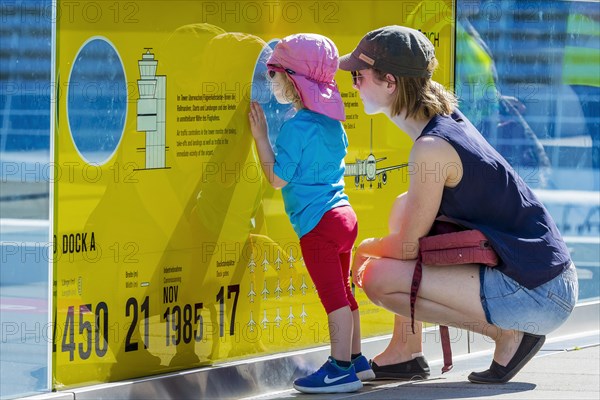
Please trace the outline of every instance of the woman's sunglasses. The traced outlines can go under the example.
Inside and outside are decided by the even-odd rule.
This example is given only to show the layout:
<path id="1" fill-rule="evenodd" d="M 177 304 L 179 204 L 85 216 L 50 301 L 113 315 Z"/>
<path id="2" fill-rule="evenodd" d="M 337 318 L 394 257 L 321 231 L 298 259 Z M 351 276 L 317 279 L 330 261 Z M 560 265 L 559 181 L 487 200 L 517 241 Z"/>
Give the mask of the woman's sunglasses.
<path id="1" fill-rule="evenodd" d="M 363 75 L 359 74 L 359 72 L 357 71 L 351 71 L 353 85 L 358 86 L 361 78 L 363 78 Z"/>

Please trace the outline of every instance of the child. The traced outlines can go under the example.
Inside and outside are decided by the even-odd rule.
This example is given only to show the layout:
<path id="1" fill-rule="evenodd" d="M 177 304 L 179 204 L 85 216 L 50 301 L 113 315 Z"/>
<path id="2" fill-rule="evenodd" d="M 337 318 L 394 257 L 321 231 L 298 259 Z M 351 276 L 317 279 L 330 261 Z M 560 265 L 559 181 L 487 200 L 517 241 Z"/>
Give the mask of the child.
<path id="1" fill-rule="evenodd" d="M 276 45 L 267 65 L 275 97 L 279 103 L 292 103 L 297 111 L 294 117 L 283 124 L 275 144 L 276 156 L 269 141 L 264 113 L 258 103 L 251 103 L 249 119 L 263 171 L 274 188 L 282 190 L 286 212 L 298 236 L 305 263 L 327 313 L 331 339 L 331 357 L 317 372 L 294 381 L 294 387 L 301 392 L 318 393 L 352 392 L 362 388 L 362 381 L 375 377 L 365 357 L 361 354 L 360 329 L 358 306 L 351 291 L 349 276 L 351 253 L 358 229 L 356 216 L 344 191 L 344 159 L 348 143 L 346 134 L 340 121 L 345 119 L 344 106 L 334 78 L 338 65 L 338 52 L 333 42 L 324 36 L 313 34 L 297 34 L 286 37 Z"/>

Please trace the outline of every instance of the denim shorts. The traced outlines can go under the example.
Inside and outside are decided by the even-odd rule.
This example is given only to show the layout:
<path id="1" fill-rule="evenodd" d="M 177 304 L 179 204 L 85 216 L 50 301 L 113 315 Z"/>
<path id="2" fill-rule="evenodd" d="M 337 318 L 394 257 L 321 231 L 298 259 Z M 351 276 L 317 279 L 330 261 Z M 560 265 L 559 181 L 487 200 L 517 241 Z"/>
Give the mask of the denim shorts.
<path id="1" fill-rule="evenodd" d="M 517 330 L 539 335 L 545 335 L 557 328 L 569 317 L 576 303 L 578 294 L 578 281 L 575 267 L 572 263 L 567 269 L 550 281 L 533 289 L 527 289 L 498 270 L 484 266 L 480 266 L 480 293 L 482 305 L 488 322 L 505 330 Z"/>

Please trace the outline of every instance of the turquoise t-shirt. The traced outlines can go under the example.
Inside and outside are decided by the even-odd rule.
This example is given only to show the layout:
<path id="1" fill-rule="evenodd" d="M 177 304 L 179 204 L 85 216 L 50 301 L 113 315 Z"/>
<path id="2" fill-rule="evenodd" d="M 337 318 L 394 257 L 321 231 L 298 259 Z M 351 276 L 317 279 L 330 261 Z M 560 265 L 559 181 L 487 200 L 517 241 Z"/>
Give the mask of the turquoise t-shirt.
<path id="1" fill-rule="evenodd" d="M 344 175 L 345 165 L 344 158 L 347 153 L 348 140 L 341 122 L 307 109 L 300 109 L 295 116 L 283 124 L 275 144 L 275 156 L 274 173 L 280 178 L 288 182 L 282 191 L 286 212 L 297 235 L 301 237 L 312 230 L 328 210 L 349 204 L 348 197 L 344 192 Z"/>

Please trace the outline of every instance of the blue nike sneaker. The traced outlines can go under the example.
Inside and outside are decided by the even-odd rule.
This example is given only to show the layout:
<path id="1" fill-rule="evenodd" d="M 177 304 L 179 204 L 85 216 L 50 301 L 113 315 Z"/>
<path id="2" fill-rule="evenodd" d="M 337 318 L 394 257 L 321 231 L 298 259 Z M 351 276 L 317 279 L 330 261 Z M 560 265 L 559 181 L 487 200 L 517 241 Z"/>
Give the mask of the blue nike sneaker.
<path id="1" fill-rule="evenodd" d="M 293 385 L 296 390 L 305 393 L 341 393 L 354 392 L 362 388 L 362 382 L 357 376 L 353 365 L 346 369 L 340 368 L 333 358 L 329 357 L 328 360 L 319 370 L 312 374 L 295 380 Z"/>
<path id="2" fill-rule="evenodd" d="M 370 363 L 364 355 L 362 355 L 352 361 L 357 377 L 362 381 L 369 381 L 375 379 L 375 374 L 371 367 Z"/>

